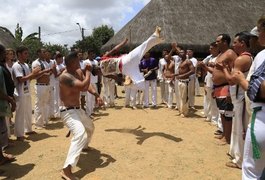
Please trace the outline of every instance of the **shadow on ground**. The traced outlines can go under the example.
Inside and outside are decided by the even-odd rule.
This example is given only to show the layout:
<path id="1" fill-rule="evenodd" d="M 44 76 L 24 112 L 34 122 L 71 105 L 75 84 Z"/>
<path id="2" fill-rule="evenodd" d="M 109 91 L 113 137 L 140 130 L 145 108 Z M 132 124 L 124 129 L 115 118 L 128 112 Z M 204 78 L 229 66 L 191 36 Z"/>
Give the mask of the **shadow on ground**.
<path id="1" fill-rule="evenodd" d="M 8 180 L 19 179 L 23 179 L 24 176 L 30 172 L 34 168 L 35 164 L 29 164 L 21 165 L 14 163 L 10 163 L 12 164 L 7 164 L 3 166 L 1 166 L 1 170 L 2 170 L 6 171 L 4 173 L 0 175 L 0 179 Z"/>
<path id="2" fill-rule="evenodd" d="M 100 151 L 96 149 L 92 149 L 92 150 L 86 153 L 82 153 L 80 156 L 79 162 L 78 162 L 77 166 L 80 167 L 80 170 L 74 173 L 76 177 L 82 178 L 88 174 L 95 171 L 98 168 L 102 168 L 106 167 L 111 163 L 113 163 L 117 160 L 110 155 L 103 153 Z"/>
<path id="3" fill-rule="evenodd" d="M 137 144 L 142 145 L 145 140 L 152 137 L 157 136 L 165 138 L 169 140 L 171 140 L 175 142 L 179 142 L 183 140 L 180 138 L 178 138 L 169 134 L 167 134 L 163 132 L 144 132 L 144 131 L 146 128 L 139 126 L 137 128 L 133 129 L 125 129 L 127 128 L 119 129 L 107 129 L 104 131 L 111 132 L 128 133 L 133 134 L 135 135 L 137 140 L 138 140 Z"/>
<path id="4" fill-rule="evenodd" d="M 33 141 L 34 142 L 49 138 L 53 137 L 57 137 L 57 135 L 50 135 L 46 133 L 36 133 L 38 134 L 34 134 L 27 137 L 27 140 Z"/>

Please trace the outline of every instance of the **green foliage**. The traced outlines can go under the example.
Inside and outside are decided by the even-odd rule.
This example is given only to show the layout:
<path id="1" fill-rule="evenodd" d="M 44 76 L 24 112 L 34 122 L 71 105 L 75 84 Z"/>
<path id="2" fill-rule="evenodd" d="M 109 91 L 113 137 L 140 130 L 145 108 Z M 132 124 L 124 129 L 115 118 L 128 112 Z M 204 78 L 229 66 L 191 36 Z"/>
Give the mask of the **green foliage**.
<path id="1" fill-rule="evenodd" d="M 72 48 L 78 48 L 82 50 L 84 52 L 88 50 L 89 49 L 93 50 L 95 53 L 95 54 L 99 55 L 101 47 L 114 35 L 114 31 L 112 27 L 108 27 L 107 25 L 103 25 L 99 27 L 93 29 L 93 31 L 91 35 L 84 38 L 84 40 L 80 40 L 75 43 Z"/>
<path id="2" fill-rule="evenodd" d="M 63 46 L 59 44 L 53 44 L 47 43 L 49 44 L 45 44 L 44 47 L 45 48 L 50 51 L 51 51 L 52 55 L 54 55 L 58 50 L 61 54 L 66 55 L 68 54 L 68 50 L 66 46 Z"/>

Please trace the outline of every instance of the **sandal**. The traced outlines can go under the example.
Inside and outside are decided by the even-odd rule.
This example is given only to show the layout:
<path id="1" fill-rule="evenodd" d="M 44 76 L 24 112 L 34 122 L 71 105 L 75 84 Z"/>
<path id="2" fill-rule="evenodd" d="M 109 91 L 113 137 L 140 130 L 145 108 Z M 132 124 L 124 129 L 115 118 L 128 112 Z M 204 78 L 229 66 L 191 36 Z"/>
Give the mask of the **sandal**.
<path id="1" fill-rule="evenodd" d="M 232 168 L 236 168 L 241 169 L 238 165 L 232 162 L 227 162 L 225 165 L 228 167 Z"/>

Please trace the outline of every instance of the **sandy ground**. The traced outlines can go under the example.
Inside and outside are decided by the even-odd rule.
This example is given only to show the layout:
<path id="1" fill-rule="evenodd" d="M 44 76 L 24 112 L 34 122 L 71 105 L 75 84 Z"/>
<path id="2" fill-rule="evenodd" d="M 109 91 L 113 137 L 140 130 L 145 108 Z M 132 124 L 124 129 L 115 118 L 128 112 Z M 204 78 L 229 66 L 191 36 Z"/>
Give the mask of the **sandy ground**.
<path id="1" fill-rule="evenodd" d="M 146 180 L 183 179 L 199 179 L 204 180 L 219 179 L 232 180 L 241 179 L 241 170 L 228 168 L 224 165 L 229 159 L 226 153 L 228 151 L 229 145 L 221 146 L 217 145 L 217 140 L 213 138 L 215 127 L 204 121 L 205 118 L 201 117 L 202 105 L 203 97 L 196 97 L 197 112 L 191 113 L 189 118 L 182 118 L 178 116 L 175 110 L 165 108 L 163 105 L 159 105 L 157 109 L 139 109 L 135 110 L 123 107 L 124 101 L 124 94 L 121 93 L 122 87 L 118 87 L 119 94 L 122 98 L 116 99 L 116 107 L 105 110 L 101 110 L 95 114 L 94 118 L 95 130 L 90 146 L 96 149 L 86 153 L 82 153 L 78 165 L 74 170 L 74 174 L 81 179 L 106 180 L 142 179 Z M 52 120 L 46 130 L 38 130 L 36 135 L 31 135 L 23 142 L 14 141 L 14 147 L 10 147 L 7 152 L 16 155 L 17 161 L 0 167 L 7 172 L 0 176 L 0 179 L 25 179 L 29 180 L 38 179 L 44 180 L 51 179 L 61 179 L 60 175 L 60 171 L 64 163 L 70 142 L 70 138 L 65 137 L 68 131 L 60 120 Z M 158 91 L 158 103 L 160 95 Z M 13 135 L 11 139 L 16 139 Z"/>

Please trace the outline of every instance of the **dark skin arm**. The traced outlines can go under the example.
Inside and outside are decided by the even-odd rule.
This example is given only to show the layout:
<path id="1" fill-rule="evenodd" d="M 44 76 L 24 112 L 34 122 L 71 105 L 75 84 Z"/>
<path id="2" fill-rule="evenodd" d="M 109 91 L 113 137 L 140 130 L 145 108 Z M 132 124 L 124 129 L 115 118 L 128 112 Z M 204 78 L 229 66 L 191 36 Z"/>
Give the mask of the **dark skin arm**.
<path id="1" fill-rule="evenodd" d="M 128 38 L 125 38 L 121 43 L 116 46 L 111 50 L 105 53 L 104 56 L 108 57 L 119 51 L 128 41 Z"/>
<path id="2" fill-rule="evenodd" d="M 185 73 L 180 75 L 176 75 L 176 78 L 179 79 L 184 79 L 195 73 L 195 69 L 192 63 L 193 62 L 188 61 L 189 71 Z"/>
<path id="3" fill-rule="evenodd" d="M 7 101 L 11 106 L 11 111 L 14 112 L 16 108 L 16 104 L 14 98 L 4 94 L 0 89 L 0 99 Z"/>

